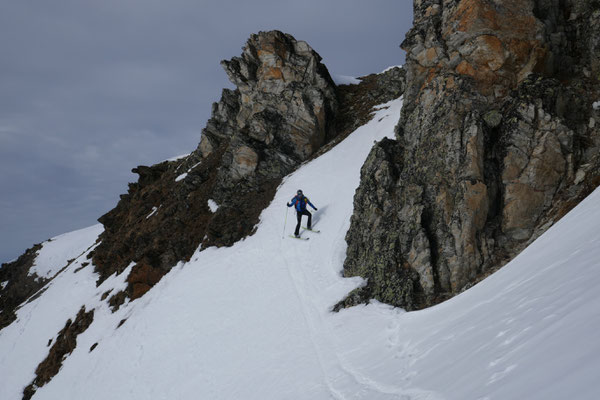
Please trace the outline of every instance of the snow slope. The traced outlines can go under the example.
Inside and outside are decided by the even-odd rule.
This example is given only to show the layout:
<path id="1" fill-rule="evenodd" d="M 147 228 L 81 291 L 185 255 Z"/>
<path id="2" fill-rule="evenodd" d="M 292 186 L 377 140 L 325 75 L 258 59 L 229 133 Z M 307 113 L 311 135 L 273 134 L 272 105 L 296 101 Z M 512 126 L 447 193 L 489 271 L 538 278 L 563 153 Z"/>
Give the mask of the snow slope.
<path id="1" fill-rule="evenodd" d="M 43 278 L 49 279 L 67 264 L 68 260 L 77 258 L 92 245 L 103 230 L 101 223 L 93 226 L 61 235 L 42 243 L 42 247 L 39 251 L 33 266 L 29 271 L 30 275 L 34 273 Z"/>
<path id="2" fill-rule="evenodd" d="M 96 308 L 93 325 L 77 338 L 77 349 L 65 360 L 61 373 L 37 392 L 33 399 L 104 399 L 108 398 L 151 399 L 405 399 L 426 400 L 449 399 L 599 399 L 600 343 L 597 338 L 600 327 L 600 275 L 597 270 L 600 253 L 600 191 L 596 191 L 505 268 L 464 293 L 434 308 L 409 313 L 378 303 L 351 308 L 335 314 L 329 311 L 345 294 L 362 283 L 360 279 L 344 279 L 340 275 L 346 247 L 344 237 L 349 225 L 354 191 L 358 185 L 360 168 L 374 141 L 392 135 L 402 103 L 398 99 L 381 108 L 370 123 L 362 127 L 328 153 L 307 164 L 285 179 L 270 206 L 263 211 L 256 234 L 229 248 L 211 248 L 195 254 L 189 263 L 180 263 L 147 294 L 113 314 L 98 297 L 111 286 L 124 287 L 125 274 L 114 276 L 97 289 L 91 266 L 75 273 L 85 254 L 51 282 L 47 292 L 18 311 L 18 321 L 0 332 L 0 399 L 17 399 L 33 377 L 34 369 L 47 353 L 46 343 L 84 303 L 87 309 Z M 313 223 L 322 233 L 302 232 L 311 239 L 303 242 L 287 237 L 294 229 L 295 215 L 284 205 L 300 188 L 320 210 L 314 213 Z"/>

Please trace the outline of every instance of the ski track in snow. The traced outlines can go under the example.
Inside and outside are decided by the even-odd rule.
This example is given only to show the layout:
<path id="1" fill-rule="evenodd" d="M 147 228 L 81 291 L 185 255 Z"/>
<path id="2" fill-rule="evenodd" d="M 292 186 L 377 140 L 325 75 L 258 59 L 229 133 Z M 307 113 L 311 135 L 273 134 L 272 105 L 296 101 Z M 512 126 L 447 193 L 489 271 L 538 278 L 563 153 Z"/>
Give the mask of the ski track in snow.
<path id="1" fill-rule="evenodd" d="M 319 359 L 323 373 L 333 397 L 339 399 L 412 399 L 417 397 L 410 396 L 406 390 L 399 387 L 379 383 L 351 368 L 343 362 L 335 351 L 334 334 L 327 317 L 333 304 L 342 297 L 332 297 L 329 304 L 315 301 L 323 295 L 323 284 L 333 284 L 323 279 L 323 268 L 328 268 L 331 273 L 329 277 L 331 281 L 337 280 L 345 252 L 344 237 L 350 223 L 341 218 L 339 229 L 328 234 L 329 241 L 317 237 L 317 243 L 311 245 L 311 250 L 300 254 L 287 248 L 282 249 L 281 253 L 292 279 L 302 307 L 305 321 L 311 332 L 311 340 Z M 327 165 L 344 164 L 347 157 L 345 146 L 355 149 L 357 145 L 353 143 L 341 143 L 337 152 L 330 153 L 331 162 L 326 155 L 306 168 L 301 175 L 318 176 L 323 180 L 330 182 L 328 190 L 322 188 L 317 192 L 322 195 L 328 192 L 327 199 L 352 198 L 354 189 L 358 184 L 359 169 L 354 169 L 346 165 L 342 170 L 327 168 Z M 391 116 L 400 114 L 398 110 L 381 107 L 383 111 L 373 119 L 380 122 L 387 118 L 381 129 L 386 135 L 378 135 L 370 140 L 379 140 L 388 135 L 393 135 L 393 127 L 397 121 Z M 335 242 L 344 244 L 343 251 L 338 252 L 333 259 L 329 259 L 329 264 L 321 262 L 320 258 Z M 313 255 L 299 267 L 295 261 L 307 257 L 307 254 Z M 321 208 L 321 216 L 330 207 L 336 207 L 334 203 Z M 366 151 L 358 160 L 364 160 L 370 149 L 368 145 L 364 147 Z M 363 162 L 357 162 L 360 169 Z M 357 185 L 349 185 L 354 180 Z M 335 228 L 332 223 L 327 228 Z M 318 218 L 313 225 L 318 225 Z M 360 129 L 356 136 L 361 135 Z M 338 185 L 331 185 L 334 181 Z M 314 250 L 317 246 L 322 248 Z"/>
<path id="2" fill-rule="evenodd" d="M 67 357 L 59 374 L 37 392 L 33 399 L 137 399 L 220 399 L 451 400 L 560 399 L 597 400 L 600 389 L 596 376 L 600 366 L 598 275 L 596 259 L 600 258 L 599 208 L 600 190 L 595 192 L 508 265 L 478 285 L 436 307 L 409 313 L 377 302 L 332 313 L 330 308 L 351 290 L 365 283 L 361 278 L 341 278 L 354 192 L 359 183 L 360 169 L 374 141 L 392 135 L 402 104 L 398 99 L 378 108 L 377 115 L 330 151 L 285 178 L 271 203 L 262 213 L 256 234 L 226 248 L 197 251 L 189 263 L 180 263 L 147 294 L 113 314 L 99 296 L 113 287 L 113 294 L 125 287 L 128 270 L 96 287 L 92 264 L 76 273 L 86 259 L 87 250 L 51 282 L 42 296 L 19 309 L 17 321 L 0 332 L 0 399 L 20 399 L 23 387 L 31 382 L 36 365 L 48 354 L 47 339 L 54 339 L 68 317 L 73 318 L 82 304 L 95 310 L 94 323 L 77 338 L 77 349 Z M 313 239 L 305 242 L 287 238 L 297 220 L 285 203 L 301 188 L 319 209 L 313 216 L 314 225 L 321 233 L 302 231 Z M 66 236 L 54 243 L 61 248 L 70 248 Z M 88 237 L 86 246 L 92 246 L 96 238 Z"/>

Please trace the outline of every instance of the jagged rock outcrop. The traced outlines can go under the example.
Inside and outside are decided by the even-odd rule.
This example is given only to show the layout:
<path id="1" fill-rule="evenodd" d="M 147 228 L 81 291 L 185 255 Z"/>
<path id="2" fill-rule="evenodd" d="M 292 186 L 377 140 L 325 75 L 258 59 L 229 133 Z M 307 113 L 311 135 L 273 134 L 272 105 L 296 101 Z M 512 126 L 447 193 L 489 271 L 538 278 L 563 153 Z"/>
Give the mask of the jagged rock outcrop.
<path id="1" fill-rule="evenodd" d="M 415 0 L 415 24 L 401 46 L 407 51 L 407 85 L 404 106 L 394 141 L 383 141 L 375 146 L 363 167 L 360 187 L 355 196 L 355 210 L 347 237 L 348 247 L 344 270 L 346 276 L 360 275 L 368 279 L 368 284 L 350 295 L 338 308 L 373 298 L 398 306 L 413 309 L 436 303 L 459 292 L 509 260 L 600 183 L 598 112 L 591 106 L 600 96 L 598 38 L 600 11 L 595 2 L 514 0 L 500 2 L 489 0 Z"/>
<path id="2" fill-rule="evenodd" d="M 218 121 L 223 125 L 228 126 L 232 132 L 237 132 L 226 157 L 232 159 L 229 174 L 236 181 L 252 173 L 258 167 L 259 151 L 277 152 L 292 160 L 286 160 L 281 167 L 273 164 L 272 168 L 282 168 L 299 160 L 305 160 L 317 150 L 333 133 L 332 118 L 337 110 L 335 87 L 325 66 L 320 63 L 321 58 L 306 42 L 296 41 L 289 35 L 277 31 L 250 36 L 241 57 L 221 62 L 231 81 L 238 87 L 235 115 L 225 112 L 225 118 Z M 199 148 L 204 158 L 208 157 L 212 151 L 220 146 L 223 138 L 221 129 L 215 129 L 209 124 L 203 133 Z M 261 160 L 269 160 L 273 154 L 262 155 Z M 281 163 L 280 157 L 274 157 L 274 163 Z M 278 173 L 267 169 L 266 173 Z"/>

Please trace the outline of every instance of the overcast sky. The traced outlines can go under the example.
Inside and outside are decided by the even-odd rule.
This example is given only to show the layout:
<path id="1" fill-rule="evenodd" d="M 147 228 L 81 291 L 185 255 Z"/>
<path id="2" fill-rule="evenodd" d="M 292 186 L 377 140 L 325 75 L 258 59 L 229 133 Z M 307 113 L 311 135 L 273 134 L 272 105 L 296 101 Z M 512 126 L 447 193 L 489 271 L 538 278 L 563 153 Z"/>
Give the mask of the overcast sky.
<path id="1" fill-rule="evenodd" d="M 103 214 L 116 206 L 119 194 L 127 192 L 127 183 L 138 179 L 130 170 L 140 164 L 149 165 L 195 149 L 211 109 L 211 103 L 218 100 L 223 87 L 232 87 L 219 64 L 220 60 L 238 56 L 249 35 L 262 30 L 278 29 L 306 41 L 317 51 L 332 74 L 358 76 L 380 71 L 389 66 L 404 63 L 404 55 L 399 46 L 412 21 L 412 1 L 408 0 L 253 0 L 174 0 L 20 1 L 4 0 L 0 7 L 0 262 L 10 261 L 32 245 L 62 233 L 92 225 Z"/>

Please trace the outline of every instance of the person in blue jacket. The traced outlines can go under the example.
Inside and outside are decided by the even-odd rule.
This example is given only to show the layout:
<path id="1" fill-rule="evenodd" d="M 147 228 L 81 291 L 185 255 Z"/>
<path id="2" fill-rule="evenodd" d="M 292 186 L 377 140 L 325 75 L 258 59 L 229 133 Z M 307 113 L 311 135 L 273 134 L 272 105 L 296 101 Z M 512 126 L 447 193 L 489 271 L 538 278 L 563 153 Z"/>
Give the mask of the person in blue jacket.
<path id="1" fill-rule="evenodd" d="M 311 229 L 312 218 L 312 214 L 307 210 L 307 204 L 309 205 L 316 211 L 317 209 L 309 200 L 308 198 L 304 196 L 302 190 L 298 190 L 297 195 L 293 197 L 290 203 L 287 203 L 287 206 L 290 207 L 295 206 L 297 214 L 297 223 L 294 235 L 299 238 L 299 231 L 301 224 L 301 220 L 303 215 L 307 215 L 308 219 L 307 228 Z"/>

